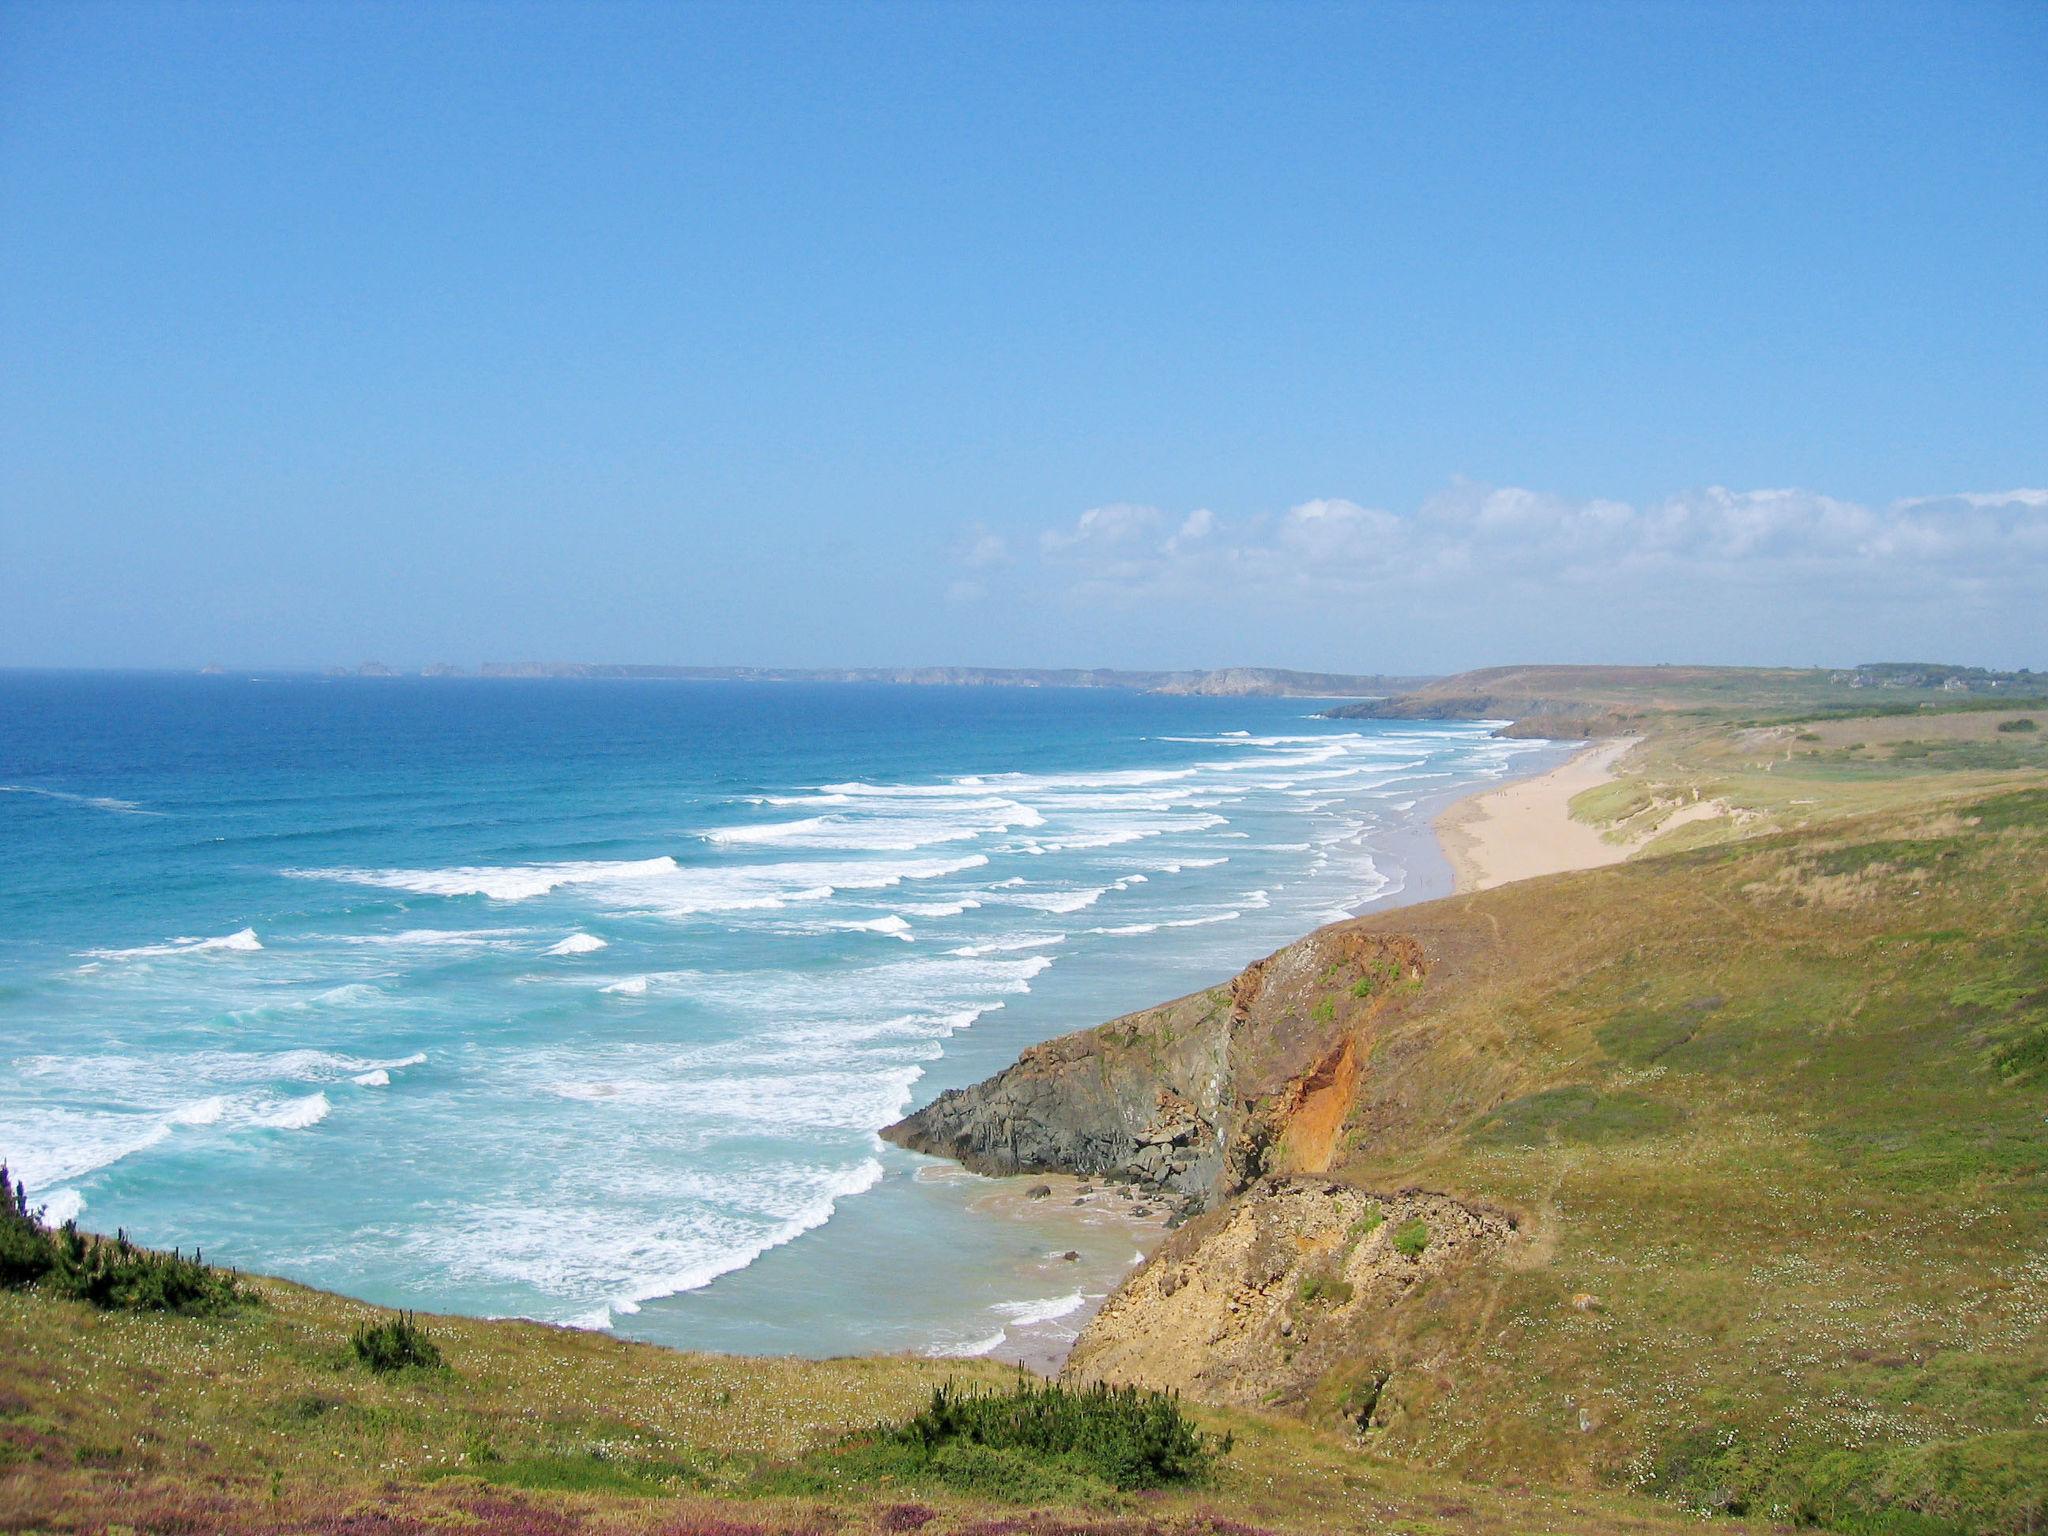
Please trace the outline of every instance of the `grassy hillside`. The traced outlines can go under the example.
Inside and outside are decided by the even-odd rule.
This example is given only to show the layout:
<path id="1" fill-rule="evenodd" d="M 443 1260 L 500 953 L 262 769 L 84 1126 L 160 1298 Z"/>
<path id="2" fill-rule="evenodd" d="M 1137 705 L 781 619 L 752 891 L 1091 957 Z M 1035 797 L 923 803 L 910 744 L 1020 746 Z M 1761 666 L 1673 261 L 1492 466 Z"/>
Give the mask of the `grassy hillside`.
<path id="1" fill-rule="evenodd" d="M 1894 663 L 1847 669 L 1787 669 L 1680 666 L 1636 667 L 1556 665 L 1488 668 L 1444 678 L 1402 695 L 1338 707 L 1328 712 L 1332 718 L 1499 718 L 1515 721 L 1511 734 L 1564 737 L 1628 734 L 1683 721 L 1771 720 L 1882 709 L 1953 708 L 1962 703 L 2048 698 L 2048 676 L 2027 672 L 2007 673 L 1969 667 Z"/>
<path id="2" fill-rule="evenodd" d="M 1118 1358 L 1125 1379 L 1176 1380 L 1188 1350 L 1142 1351 L 1174 1311 L 1228 1300 L 1209 1348 L 1244 1362 L 1235 1395 L 1353 1431 L 1361 1445 L 1429 1468 L 1652 1490 L 1703 1510 L 1858 1531 L 2032 1531 L 2048 1520 L 2048 903 L 2048 789 L 1896 803 L 1851 773 L 1840 782 L 1880 804 L 1850 818 L 1389 913 L 1365 926 L 1420 940 L 1430 969 L 1413 1000 L 1373 1022 L 1340 1142 L 1315 1191 L 1363 1219 L 1250 1227 L 1226 1210 L 1184 1229 L 1083 1341 L 1076 1360 Z M 1499 1261 L 1442 1264 L 1372 1216 L 1412 1206 L 1418 1188 L 1512 1217 L 1516 1234 Z M 1296 1000 L 1305 1012 L 1346 995 L 1353 978 L 1324 974 Z M 1837 772 L 1825 734 L 1806 770 Z M 1263 1197 L 1299 1202 L 1299 1180 Z"/>
<path id="3" fill-rule="evenodd" d="M 1988 701 L 1969 700 L 1964 707 L 1926 708 L 1765 724 L 1665 723 L 1616 764 L 1617 782 L 1586 792 L 1573 801 L 1572 814 L 1652 853 L 1672 852 L 1780 830 L 1818 826 L 1849 816 L 1904 813 L 2048 781 L 2048 708 L 1978 707 Z"/>
<path id="4" fill-rule="evenodd" d="M 388 1313 L 281 1281 L 253 1279 L 256 1303 L 201 1315 L 105 1310 L 38 1291 L 0 1290 L 0 1531 L 310 1532 L 331 1536 L 563 1536 L 578 1531 L 760 1536 L 770 1533 L 881 1532 L 1253 1536 L 1258 1530 L 1579 1531 L 1599 1533 L 1678 1530 L 1653 1504 L 1620 1496 L 1492 1490 L 1374 1460 L 1311 1426 L 1248 1414 L 1200 1413 L 1204 1433 L 1231 1433 L 1233 1446 L 1204 1480 L 1170 1490 L 1125 1493 L 1062 1461 L 984 1454 L 970 1446 L 920 1465 L 844 1444 L 848 1435 L 911 1416 L 939 1382 L 1001 1384 L 1008 1374 L 990 1363 L 882 1358 L 814 1362 L 691 1355 L 543 1325 L 436 1317 L 423 1322 L 446 1367 L 373 1373 L 350 1348 L 350 1334 Z"/>

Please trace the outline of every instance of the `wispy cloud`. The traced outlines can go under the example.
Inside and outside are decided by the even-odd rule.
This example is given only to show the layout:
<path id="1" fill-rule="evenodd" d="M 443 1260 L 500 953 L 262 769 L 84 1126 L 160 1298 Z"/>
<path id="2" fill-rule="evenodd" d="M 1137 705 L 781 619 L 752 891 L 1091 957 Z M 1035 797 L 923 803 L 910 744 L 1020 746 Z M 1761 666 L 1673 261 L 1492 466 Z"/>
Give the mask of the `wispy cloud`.
<path id="1" fill-rule="evenodd" d="M 1044 528 L 1013 530 L 1000 562 L 976 561 L 965 544 L 952 601 L 995 601 L 1019 632 L 1121 655 L 1138 642 L 1175 658 L 1212 652 L 1292 658 L 1304 664 L 1436 667 L 1508 658 L 1854 660 L 1910 651 L 1967 659 L 2041 662 L 2037 606 L 2048 585 L 2048 490 L 1963 491 L 1871 505 L 1802 488 L 1705 488 L 1642 503 L 1457 481 L 1408 511 L 1332 496 L 1247 515 L 1122 503 L 1088 509 Z"/>
<path id="2" fill-rule="evenodd" d="M 1354 591 L 1396 581 L 1408 587 L 1480 578 L 1521 585 L 1602 586 L 1624 581 L 1778 584 L 1824 579 L 1986 582 L 2038 578 L 2048 566 L 2048 492 L 2029 489 L 1916 498 L 1875 508 L 1808 490 L 1706 488 L 1643 505 L 1460 482 L 1405 515 L 1339 498 L 1310 500 L 1281 511 L 1228 521 L 1203 508 L 1177 518 L 1160 508 L 1122 504 L 1092 509 L 1038 536 L 1043 574 L 1088 598 L 1229 588 L 1242 598 L 1306 590 Z"/>

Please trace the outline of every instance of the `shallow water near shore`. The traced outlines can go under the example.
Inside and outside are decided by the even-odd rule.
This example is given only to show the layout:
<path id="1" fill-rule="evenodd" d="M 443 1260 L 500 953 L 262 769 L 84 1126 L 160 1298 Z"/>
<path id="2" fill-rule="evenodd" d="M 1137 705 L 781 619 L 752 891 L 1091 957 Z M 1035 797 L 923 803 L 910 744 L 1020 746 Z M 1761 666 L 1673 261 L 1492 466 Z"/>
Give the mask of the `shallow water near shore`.
<path id="1" fill-rule="evenodd" d="M 1425 817 L 1450 794 L 1522 769 L 1540 749 L 1458 723 L 1317 721 L 1313 701 L 1161 698 L 1099 691 L 16 674 L 0 678 L 0 823 L 15 871 L 0 894 L 1 1153 L 55 1215 L 393 1304 L 593 1325 L 682 1345 L 758 1352 L 936 1348 L 1043 1359 L 1129 1266 L 1145 1233 L 1119 1217 L 1015 1194 L 878 1142 L 874 1130 L 941 1090 L 1000 1069 L 1025 1045 L 1205 985 L 1339 913 L 1442 889 Z"/>

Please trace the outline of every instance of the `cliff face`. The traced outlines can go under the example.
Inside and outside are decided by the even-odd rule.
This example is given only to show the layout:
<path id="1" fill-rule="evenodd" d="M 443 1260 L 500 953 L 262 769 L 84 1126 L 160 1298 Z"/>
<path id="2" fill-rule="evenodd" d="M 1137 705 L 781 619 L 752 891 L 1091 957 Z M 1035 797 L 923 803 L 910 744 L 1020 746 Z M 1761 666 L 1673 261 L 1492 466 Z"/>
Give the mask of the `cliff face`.
<path id="1" fill-rule="evenodd" d="M 1400 1401 L 1400 1389 L 1386 1391 L 1391 1374 L 1384 1362 L 1360 1357 L 1359 1339 L 1424 1283 L 1480 1260 L 1497 1260 L 1515 1234 L 1509 1216 L 1418 1189 L 1381 1194 L 1326 1180 L 1297 1176 L 1261 1180 L 1239 1199 L 1177 1232 L 1109 1301 L 1083 1332 L 1062 1372 L 1069 1380 L 1170 1388 L 1200 1399 L 1249 1407 L 1300 1404 L 1332 1375 L 1352 1378 L 1356 1388 L 1350 1415 L 1359 1429 Z"/>
<path id="2" fill-rule="evenodd" d="M 896 1144 L 957 1160 L 979 1173 L 998 1174 L 1062 1171 L 1099 1177 L 1129 1177 L 1187 1197 L 1194 1208 L 1234 1194 L 1270 1171 L 1319 1171 L 1328 1165 L 1356 1084 L 1363 1037 L 1382 1010 L 1399 1004 L 1424 975 L 1424 954 L 1412 939 L 1340 925 L 1324 929 L 1248 968 L 1230 983 L 1030 1049 L 1014 1066 L 979 1084 L 953 1091 L 881 1133 Z"/>

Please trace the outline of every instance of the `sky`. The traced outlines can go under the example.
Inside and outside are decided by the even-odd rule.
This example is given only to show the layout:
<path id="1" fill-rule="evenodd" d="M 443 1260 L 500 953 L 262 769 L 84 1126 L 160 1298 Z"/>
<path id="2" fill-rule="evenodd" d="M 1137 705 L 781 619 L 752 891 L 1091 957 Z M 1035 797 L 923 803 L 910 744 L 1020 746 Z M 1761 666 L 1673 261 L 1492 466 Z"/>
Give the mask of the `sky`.
<path id="1" fill-rule="evenodd" d="M 1405 673 L 1534 660 L 1820 664 L 1916 658 L 2048 668 L 2048 7 L 2037 3 L 1620 4 L 116 5 L 0 5 L 0 665 L 169 666 L 570 659 L 704 664 L 1273 665 Z"/>

